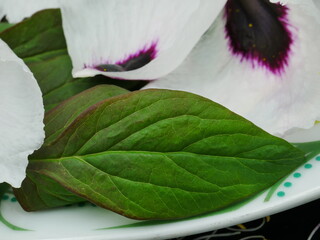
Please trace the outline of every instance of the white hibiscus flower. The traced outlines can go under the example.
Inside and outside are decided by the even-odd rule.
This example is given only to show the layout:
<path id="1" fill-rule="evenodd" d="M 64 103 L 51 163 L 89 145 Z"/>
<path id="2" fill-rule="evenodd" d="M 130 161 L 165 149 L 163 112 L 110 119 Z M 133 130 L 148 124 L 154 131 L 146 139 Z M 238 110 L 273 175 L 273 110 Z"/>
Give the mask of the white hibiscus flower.
<path id="1" fill-rule="evenodd" d="M 100 74 L 120 79 L 138 79 L 155 80 L 148 84 L 146 88 L 164 88 L 184 90 L 205 96 L 227 107 L 250 120 L 271 133 L 281 135 L 293 128 L 310 128 L 320 116 L 318 94 L 320 87 L 320 59 L 318 43 L 320 38 L 319 0 L 290 0 L 272 3 L 267 0 L 163 0 L 159 1 L 149 0 L 98 0 L 93 2 L 88 0 L 69 0 L 61 2 L 63 25 L 74 69 L 73 73 L 75 77 L 85 77 Z M 211 24 L 210 29 L 198 40 Z"/>
<path id="2" fill-rule="evenodd" d="M 44 138 L 43 124 L 44 110 L 41 91 L 33 75 L 23 61 L 17 57 L 7 45 L 0 39 L 0 183 L 6 182 L 15 187 L 20 187 L 22 181 L 26 175 L 26 169 L 28 162 L 28 156 L 41 146 Z"/>
<path id="3" fill-rule="evenodd" d="M 52 0 L 48 1 L 38 0 L 27 1 L 15 0 L 0 0 L 0 17 L 6 16 L 9 21 L 22 19 L 41 9 L 61 6 L 64 32 L 66 37 L 69 53 L 72 59 L 74 77 L 87 77 L 99 74 L 124 79 L 155 79 L 167 74 L 176 68 L 185 58 L 203 34 L 210 26 L 225 4 L 225 0 L 133 0 L 74 0 L 62 1 Z M 20 2 L 24 3 L 22 7 L 16 7 Z M 24 11 L 25 6 L 28 11 Z"/>
<path id="4" fill-rule="evenodd" d="M 147 85 L 147 88 L 165 88 L 189 91 L 209 98 L 227 107 L 250 120 L 271 133 L 283 136 L 286 131 L 293 128 L 311 128 L 316 120 L 320 119 L 320 49 L 319 45 L 320 39 L 320 14 L 312 1 L 299 4 L 290 2 L 285 5 L 273 4 L 263 0 L 229 0 L 217 19 L 188 57 L 178 68 L 168 75 Z"/>

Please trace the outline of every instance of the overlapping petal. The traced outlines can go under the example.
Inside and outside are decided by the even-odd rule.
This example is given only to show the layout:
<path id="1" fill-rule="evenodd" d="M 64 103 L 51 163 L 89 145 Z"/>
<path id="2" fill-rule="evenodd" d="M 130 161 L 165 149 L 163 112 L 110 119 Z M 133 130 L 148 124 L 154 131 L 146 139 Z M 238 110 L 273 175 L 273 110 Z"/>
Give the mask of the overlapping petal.
<path id="1" fill-rule="evenodd" d="M 310 11 L 311 6 L 296 4 L 288 2 L 287 21 L 286 27 L 290 33 L 292 41 L 284 67 L 281 73 L 277 71 L 273 72 L 259 63 L 250 61 L 232 52 L 226 34 L 226 20 L 223 12 L 208 32 L 202 39 L 183 64 L 167 76 L 149 84 L 146 88 L 164 88 L 185 90 L 202 95 L 220 103 L 252 121 L 259 126 L 272 133 L 281 135 L 291 128 L 308 128 L 313 126 L 315 120 L 320 119 L 320 70 L 319 66 L 320 62 L 319 48 L 320 36 L 319 14 L 304 11 L 307 7 Z"/>
<path id="2" fill-rule="evenodd" d="M 304 14 L 306 14 L 314 16 L 316 22 L 317 21 L 320 25 L 320 18 L 318 17 L 319 13 L 316 11 L 315 10 L 316 8 L 320 10 L 320 0 L 270 0 L 270 2 L 275 3 L 279 3 L 283 5 L 286 5 L 287 3 L 294 4 L 298 4 L 301 10 L 303 10 Z"/>
<path id="3" fill-rule="evenodd" d="M 98 0 L 93 2 L 88 0 L 69 0 L 61 2 L 63 25 L 69 51 L 73 64 L 73 76 L 78 77 L 84 77 L 99 74 L 124 79 L 154 79 L 165 75 L 177 67 L 185 58 L 203 34 L 209 27 L 225 4 L 226 0 L 163 0 L 159 1 L 151 0 Z"/>
<path id="4" fill-rule="evenodd" d="M 44 110 L 42 100 L 42 95 L 37 83 L 33 75 L 25 64 L 11 50 L 1 39 L 0 41 L 0 183 L 5 182 L 9 183 L 14 187 L 19 187 L 25 176 L 25 172 L 28 161 L 28 157 L 32 152 L 40 147 L 44 139 L 43 122 Z"/>
<path id="5" fill-rule="evenodd" d="M 59 6 L 59 0 L 26 0 L 28 1 L 20 0 L 0 0 L 0 19 L 1 19 L 5 16 L 9 23 L 16 23 L 21 21 L 25 18 L 29 17 L 36 12 L 44 9 L 53 8 L 58 8 Z"/>

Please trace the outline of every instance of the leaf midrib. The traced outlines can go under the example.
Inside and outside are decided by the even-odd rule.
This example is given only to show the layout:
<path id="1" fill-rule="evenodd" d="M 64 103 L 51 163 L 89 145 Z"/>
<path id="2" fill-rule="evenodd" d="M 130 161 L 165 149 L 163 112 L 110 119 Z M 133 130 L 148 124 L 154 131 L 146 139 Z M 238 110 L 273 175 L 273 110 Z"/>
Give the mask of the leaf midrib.
<path id="1" fill-rule="evenodd" d="M 180 155 L 182 154 L 200 156 L 213 157 L 230 158 L 235 159 L 239 159 L 251 161 L 263 161 L 272 163 L 276 164 L 277 161 L 286 161 L 288 160 L 293 161 L 294 159 L 298 159 L 299 157 L 292 158 L 292 157 L 287 158 L 267 159 L 263 159 L 249 158 L 233 156 L 215 155 L 202 154 L 198 153 L 186 152 L 158 152 L 152 151 L 122 150 L 114 150 L 110 151 L 105 151 L 97 153 L 93 153 L 81 155 L 68 156 L 53 158 L 30 159 L 29 158 L 29 162 L 42 161 L 61 161 L 74 158 L 79 158 L 92 157 L 99 156 L 107 154 L 126 154 L 124 155 L 133 154 L 145 154 L 164 155 L 168 154 L 172 155 L 175 154 Z"/>
<path id="2" fill-rule="evenodd" d="M 196 118 L 200 120 L 206 120 L 214 122 L 227 121 L 231 121 L 240 122 L 244 123 L 245 122 L 237 119 L 220 119 L 202 118 L 196 115 L 186 114 L 180 114 L 176 116 L 167 117 L 160 119 L 140 128 L 126 136 L 110 146 L 108 149 L 110 149 L 114 147 L 127 139 L 132 136 L 147 128 L 159 123 L 166 121 L 172 120 L 173 119 L 177 119 L 183 117 L 192 117 Z M 105 131 L 109 128 L 114 126 L 114 125 L 126 120 L 126 118 L 127 118 L 143 109 L 140 109 L 140 110 L 129 115 L 123 118 L 116 122 L 111 124 L 108 126 L 98 130 L 87 140 L 86 141 L 76 152 L 76 154 L 80 152 L 96 135 L 100 134 L 100 132 Z M 208 136 L 208 137 L 197 140 L 197 142 L 203 140 L 210 137 L 214 137 L 220 135 L 229 135 L 242 134 L 240 133 L 220 133 L 212 136 Z M 188 147 L 196 142 L 194 142 L 185 147 L 181 150 L 184 150 L 184 148 Z M 252 136 L 254 136 L 246 133 L 243 133 L 243 135 Z M 72 137 L 71 135 L 70 138 Z"/>

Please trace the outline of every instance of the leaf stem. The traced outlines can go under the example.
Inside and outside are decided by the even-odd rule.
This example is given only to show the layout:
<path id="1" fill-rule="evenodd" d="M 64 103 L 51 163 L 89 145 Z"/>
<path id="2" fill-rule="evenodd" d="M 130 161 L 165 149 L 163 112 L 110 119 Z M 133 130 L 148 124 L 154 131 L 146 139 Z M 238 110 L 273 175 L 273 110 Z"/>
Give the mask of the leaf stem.
<path id="1" fill-rule="evenodd" d="M 32 230 L 25 229 L 12 224 L 5 219 L 2 215 L 1 210 L 0 213 L 0 222 L 1 222 L 6 226 L 11 229 L 17 231 L 30 231 Z M 1 183 L 0 186 L 0 208 L 1 206 L 1 200 L 3 196 L 8 190 L 10 187 L 10 185 L 6 183 Z"/>

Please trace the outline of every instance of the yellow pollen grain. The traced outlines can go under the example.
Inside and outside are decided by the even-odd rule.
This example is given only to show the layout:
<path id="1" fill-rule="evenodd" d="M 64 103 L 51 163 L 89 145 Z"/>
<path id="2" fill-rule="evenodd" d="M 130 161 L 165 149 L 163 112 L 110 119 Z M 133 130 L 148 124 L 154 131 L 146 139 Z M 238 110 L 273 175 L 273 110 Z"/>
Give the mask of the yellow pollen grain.
<path id="1" fill-rule="evenodd" d="M 252 25 L 254 24 L 250 23 L 247 25 L 251 28 L 254 26 Z"/>
<path id="2" fill-rule="evenodd" d="M 241 229 L 246 229 L 246 227 L 242 224 L 238 224 L 237 226 Z"/>
<path id="3" fill-rule="evenodd" d="M 107 69 L 105 68 L 102 70 L 107 71 Z"/>
<path id="4" fill-rule="evenodd" d="M 266 61 L 266 58 L 261 59 L 264 61 Z"/>

